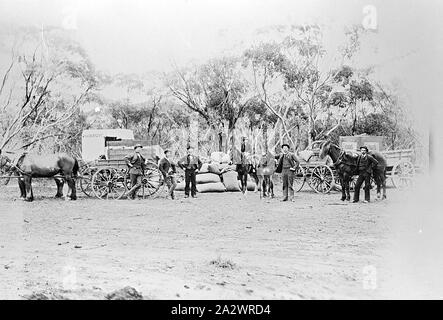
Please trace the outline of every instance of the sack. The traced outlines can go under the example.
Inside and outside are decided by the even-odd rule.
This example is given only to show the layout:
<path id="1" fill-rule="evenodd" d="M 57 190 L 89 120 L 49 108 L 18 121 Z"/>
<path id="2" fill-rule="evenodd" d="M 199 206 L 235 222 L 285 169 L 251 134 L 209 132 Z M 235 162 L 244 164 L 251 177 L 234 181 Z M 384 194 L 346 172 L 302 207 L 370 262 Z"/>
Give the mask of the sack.
<path id="1" fill-rule="evenodd" d="M 202 173 L 204 174 L 200 174 L 196 175 L 196 180 L 197 184 L 201 184 L 212 183 L 221 182 L 220 180 L 220 176 L 216 174 L 212 173 Z"/>
<path id="2" fill-rule="evenodd" d="M 212 162 L 221 163 L 222 161 L 222 160 L 224 153 L 222 152 L 212 152 L 211 155 L 211 160 Z"/>
<path id="3" fill-rule="evenodd" d="M 201 193 L 212 192 L 225 192 L 226 190 L 225 186 L 220 182 L 215 182 L 217 183 L 212 183 L 198 184 L 197 187 L 197 191 Z"/>
<path id="4" fill-rule="evenodd" d="M 208 173 L 209 172 L 208 168 L 209 164 L 207 163 L 203 163 L 202 166 L 199 171 L 198 174 Z"/>
<path id="5" fill-rule="evenodd" d="M 211 174 L 212 173 L 219 175 L 220 173 L 220 169 L 218 164 L 216 163 L 211 163 L 210 165 L 209 163 L 208 170 Z"/>
<path id="6" fill-rule="evenodd" d="M 223 154 L 221 161 L 223 163 L 229 163 L 231 160 L 229 155 L 227 154 Z"/>
<path id="7" fill-rule="evenodd" d="M 233 171 L 228 171 L 230 172 L 227 172 L 222 175 L 223 179 L 223 183 L 226 188 L 227 191 L 232 192 L 236 192 L 240 191 L 240 189 L 237 178 L 238 175 L 237 172 Z"/>
<path id="8" fill-rule="evenodd" d="M 178 183 L 176 186 L 175 190 L 178 191 L 184 191 L 185 187 L 185 181 L 181 181 L 183 182 Z"/>
<path id="9" fill-rule="evenodd" d="M 222 174 L 226 172 L 232 171 L 236 171 L 236 165 L 232 164 L 234 165 L 229 165 L 225 164 L 227 165 L 222 164 L 223 167 L 222 168 L 220 171 L 220 174 Z"/>
<path id="10" fill-rule="evenodd" d="M 255 191 L 256 184 L 252 180 L 248 179 L 247 184 L 247 190 L 250 191 Z M 241 189 L 241 182 L 242 181 L 238 180 L 238 184 L 240 191 Z"/>

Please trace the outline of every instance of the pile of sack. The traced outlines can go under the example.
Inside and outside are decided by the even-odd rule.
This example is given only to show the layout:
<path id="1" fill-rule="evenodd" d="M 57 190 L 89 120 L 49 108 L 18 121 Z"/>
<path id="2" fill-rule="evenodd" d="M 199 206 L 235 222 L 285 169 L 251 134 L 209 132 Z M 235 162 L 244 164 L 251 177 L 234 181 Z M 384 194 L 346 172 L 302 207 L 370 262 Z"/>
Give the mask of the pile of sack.
<path id="1" fill-rule="evenodd" d="M 228 155 L 221 152 L 215 152 L 211 154 L 210 163 L 204 163 L 196 176 L 197 190 L 199 193 L 214 192 L 223 192 L 228 191 L 222 182 L 221 177 L 222 172 L 229 169 L 229 165 L 230 159 Z M 183 182 L 178 183 L 176 189 L 178 191 L 184 191 L 185 185 L 185 181 L 181 181 Z"/>
<path id="2" fill-rule="evenodd" d="M 199 193 L 214 192 L 240 192 L 241 183 L 238 179 L 238 175 L 236 171 L 236 165 L 230 164 L 230 156 L 222 152 L 212 152 L 209 163 L 204 163 L 196 176 L 197 190 Z M 254 191 L 255 187 L 255 183 L 248 176 L 247 191 Z M 176 191 L 184 191 L 185 185 L 185 181 L 182 181 L 177 184 Z"/>

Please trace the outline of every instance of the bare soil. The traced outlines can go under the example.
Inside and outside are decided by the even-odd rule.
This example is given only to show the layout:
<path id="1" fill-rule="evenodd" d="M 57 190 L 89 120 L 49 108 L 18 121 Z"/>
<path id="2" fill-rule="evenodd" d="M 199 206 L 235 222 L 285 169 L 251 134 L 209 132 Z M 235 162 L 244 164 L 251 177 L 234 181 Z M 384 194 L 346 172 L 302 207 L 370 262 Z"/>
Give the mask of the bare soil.
<path id="1" fill-rule="evenodd" d="M 296 195 L 296 202 L 280 202 L 281 186 L 276 186 L 276 199 L 260 200 L 258 194 L 250 193 L 245 197 L 239 193 L 198 194 L 198 199 L 183 199 L 183 193 L 178 193 L 178 199 L 174 201 L 163 198 L 131 201 L 125 200 L 105 201 L 80 195 L 77 201 L 54 200 L 55 188 L 51 182 L 41 180 L 34 183 L 35 202 L 29 203 L 17 199 L 19 191 L 15 183 L 0 187 L 0 299 L 105 299 L 123 288 L 130 288 L 130 297 L 149 299 L 332 299 L 443 298 L 442 271 L 443 262 L 441 244 L 443 225 L 442 220 L 434 205 L 423 206 L 419 196 L 419 187 L 408 190 L 388 189 L 388 200 L 354 204 L 340 201 L 340 193 L 316 194 L 307 187 Z"/>

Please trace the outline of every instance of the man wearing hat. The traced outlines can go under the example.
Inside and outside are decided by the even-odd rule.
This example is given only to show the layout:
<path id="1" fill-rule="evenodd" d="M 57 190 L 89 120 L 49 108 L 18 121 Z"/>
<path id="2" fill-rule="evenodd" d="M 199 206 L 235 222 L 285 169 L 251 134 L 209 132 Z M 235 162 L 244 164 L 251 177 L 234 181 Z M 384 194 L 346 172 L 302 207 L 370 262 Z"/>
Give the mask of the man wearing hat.
<path id="1" fill-rule="evenodd" d="M 294 192 L 293 187 L 294 173 L 299 165 L 299 161 L 294 153 L 289 152 L 290 146 L 286 143 L 282 145 L 282 154 L 279 156 L 277 168 L 275 172 L 282 174 L 283 186 L 283 197 L 282 201 L 288 201 L 288 192 L 291 201 L 294 201 Z"/>
<path id="2" fill-rule="evenodd" d="M 187 155 L 178 161 L 178 166 L 185 171 L 185 198 L 189 198 L 189 193 L 191 190 L 191 197 L 196 198 L 197 189 L 196 188 L 196 173 L 201 169 L 202 163 L 198 156 L 194 155 L 194 148 L 188 145 L 187 150 Z"/>
<path id="3" fill-rule="evenodd" d="M 366 186 L 364 187 L 365 193 L 365 203 L 370 202 L 370 180 L 372 169 L 377 166 L 378 162 L 375 158 L 368 154 L 369 150 L 365 145 L 359 148 L 361 153 L 358 157 L 357 162 L 358 177 L 355 185 L 354 192 L 354 196 L 353 203 L 359 202 L 360 189 L 364 181 Z"/>
<path id="4" fill-rule="evenodd" d="M 129 169 L 130 178 L 131 184 L 131 190 L 129 194 L 128 193 L 128 198 L 135 199 L 135 195 L 137 191 L 141 186 L 142 182 L 142 177 L 144 174 L 145 168 L 145 164 L 146 160 L 140 153 L 143 146 L 140 144 L 136 144 L 134 147 L 134 153 L 130 154 L 125 157 L 125 161 Z"/>

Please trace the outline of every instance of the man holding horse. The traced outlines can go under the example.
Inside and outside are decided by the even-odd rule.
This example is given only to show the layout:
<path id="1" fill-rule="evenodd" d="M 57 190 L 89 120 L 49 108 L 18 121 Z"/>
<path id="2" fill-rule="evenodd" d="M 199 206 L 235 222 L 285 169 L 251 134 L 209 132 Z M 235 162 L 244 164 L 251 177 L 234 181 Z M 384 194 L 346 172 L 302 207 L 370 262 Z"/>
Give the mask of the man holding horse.
<path id="1" fill-rule="evenodd" d="M 134 147 L 134 153 L 126 156 L 125 159 L 126 163 L 129 168 L 129 172 L 131 185 L 131 189 L 128 195 L 128 199 L 134 200 L 136 193 L 140 188 L 142 184 L 142 177 L 144 176 L 145 168 L 145 164 L 146 160 L 141 154 L 141 149 L 144 147 L 140 144 L 136 144 Z"/>
<path id="2" fill-rule="evenodd" d="M 283 197 L 282 201 L 288 201 L 288 194 L 291 201 L 294 201 L 294 192 L 293 188 L 294 174 L 295 171 L 299 165 L 299 161 L 294 153 L 289 152 L 290 145 L 286 144 L 282 144 L 282 153 L 279 157 L 276 172 L 282 174 L 283 186 Z"/>
<path id="3" fill-rule="evenodd" d="M 368 154 L 369 150 L 365 145 L 360 148 L 361 153 L 358 157 L 357 162 L 358 177 L 355 186 L 353 203 L 359 202 L 360 189 L 364 181 L 366 186 L 364 187 L 365 193 L 365 203 L 370 202 L 370 180 L 373 168 L 377 166 L 378 162 L 375 158 Z"/>

